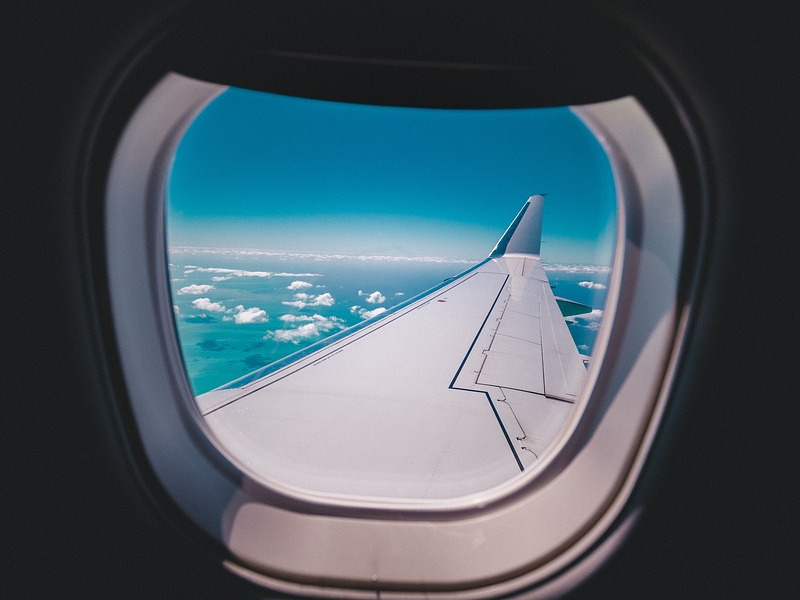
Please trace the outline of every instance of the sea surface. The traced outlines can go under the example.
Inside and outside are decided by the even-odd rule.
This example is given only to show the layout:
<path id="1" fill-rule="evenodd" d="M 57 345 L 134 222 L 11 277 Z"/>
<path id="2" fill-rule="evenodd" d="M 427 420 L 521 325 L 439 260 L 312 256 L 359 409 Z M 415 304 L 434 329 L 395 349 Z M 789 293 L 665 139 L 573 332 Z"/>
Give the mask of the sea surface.
<path id="1" fill-rule="evenodd" d="M 418 258 L 289 253 L 279 251 L 172 247 L 169 251 L 169 273 L 176 327 L 190 384 L 196 395 L 214 389 L 382 312 L 473 266 L 479 261 L 422 257 Z M 601 266 L 544 264 L 554 294 L 593 307 L 592 312 L 567 318 L 568 327 L 580 352 L 590 357 L 602 317 L 610 268 Z"/>

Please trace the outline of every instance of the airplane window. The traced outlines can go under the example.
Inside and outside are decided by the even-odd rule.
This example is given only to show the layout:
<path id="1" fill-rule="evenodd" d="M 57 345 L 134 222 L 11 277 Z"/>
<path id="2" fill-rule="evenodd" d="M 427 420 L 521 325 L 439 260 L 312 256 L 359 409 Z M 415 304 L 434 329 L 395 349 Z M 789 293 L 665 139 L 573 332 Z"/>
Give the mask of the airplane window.
<path id="1" fill-rule="evenodd" d="M 602 143 L 572 108 L 462 110 L 356 105 L 227 88 L 196 116 L 181 139 L 172 162 L 166 192 L 167 257 L 174 317 L 186 372 L 202 416 L 217 442 L 257 477 L 304 492 L 404 499 L 453 498 L 481 492 L 535 470 L 585 405 L 583 394 L 604 312 L 616 242 L 617 196 L 612 168 Z"/>
<path id="2" fill-rule="evenodd" d="M 687 221 L 678 171 L 667 142 L 649 113 L 635 97 L 565 107 L 464 109 L 376 106 L 258 93 L 168 72 L 147 94 L 122 130 L 108 172 L 104 209 L 109 306 L 131 428 L 149 484 L 218 550 L 226 569 L 270 589 L 306 597 L 499 597 L 542 585 L 556 595 L 608 555 L 638 516 L 630 503 L 664 411 L 686 320 L 684 241 Z"/>

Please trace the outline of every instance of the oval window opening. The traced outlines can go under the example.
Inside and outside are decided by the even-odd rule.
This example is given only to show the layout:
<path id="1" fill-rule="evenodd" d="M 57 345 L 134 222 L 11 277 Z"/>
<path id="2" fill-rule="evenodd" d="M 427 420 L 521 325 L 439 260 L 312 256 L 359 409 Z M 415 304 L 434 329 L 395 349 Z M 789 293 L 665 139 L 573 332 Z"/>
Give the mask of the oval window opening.
<path id="1" fill-rule="evenodd" d="M 604 336 L 598 336 L 611 280 L 620 210 L 613 169 L 602 143 L 574 108 L 459 110 L 356 105 L 225 88 L 190 124 L 173 158 L 166 194 L 166 236 L 174 316 L 187 376 L 203 420 L 221 448 L 244 470 L 268 484 L 304 494 L 408 500 L 441 500 L 481 493 L 529 474 L 558 448 L 589 400 L 586 385 Z"/>

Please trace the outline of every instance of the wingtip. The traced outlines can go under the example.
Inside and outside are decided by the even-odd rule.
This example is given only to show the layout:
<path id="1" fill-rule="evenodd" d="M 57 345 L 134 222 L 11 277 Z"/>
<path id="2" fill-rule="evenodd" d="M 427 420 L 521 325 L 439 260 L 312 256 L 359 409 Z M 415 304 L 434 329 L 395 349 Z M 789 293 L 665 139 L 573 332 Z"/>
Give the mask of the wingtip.
<path id="1" fill-rule="evenodd" d="M 540 252 L 542 219 L 544 194 L 536 194 L 529 197 L 493 250 L 489 257 L 496 257 L 508 254 L 521 254 L 533 256 L 538 256 Z"/>

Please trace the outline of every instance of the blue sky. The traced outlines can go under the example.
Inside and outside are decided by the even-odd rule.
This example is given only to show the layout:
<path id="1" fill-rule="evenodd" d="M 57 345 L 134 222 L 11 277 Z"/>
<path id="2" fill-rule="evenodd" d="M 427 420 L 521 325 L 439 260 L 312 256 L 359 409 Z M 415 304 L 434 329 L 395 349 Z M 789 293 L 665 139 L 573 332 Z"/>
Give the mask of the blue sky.
<path id="1" fill-rule="evenodd" d="M 542 259 L 551 263 L 610 264 L 614 233 L 615 196 L 611 171 L 602 148 L 578 118 L 566 108 L 493 110 L 450 110 L 365 106 L 287 97 L 231 88 L 212 102 L 190 126 L 175 155 L 168 190 L 168 240 L 171 246 L 281 249 L 295 251 L 404 256 L 436 256 L 473 259 L 485 257 L 527 198 L 534 193 L 548 193 L 545 205 Z"/>

